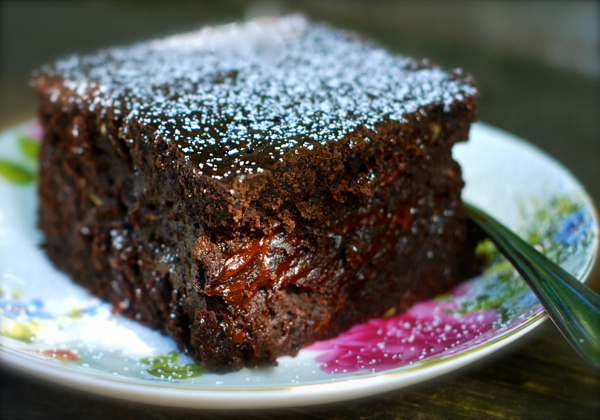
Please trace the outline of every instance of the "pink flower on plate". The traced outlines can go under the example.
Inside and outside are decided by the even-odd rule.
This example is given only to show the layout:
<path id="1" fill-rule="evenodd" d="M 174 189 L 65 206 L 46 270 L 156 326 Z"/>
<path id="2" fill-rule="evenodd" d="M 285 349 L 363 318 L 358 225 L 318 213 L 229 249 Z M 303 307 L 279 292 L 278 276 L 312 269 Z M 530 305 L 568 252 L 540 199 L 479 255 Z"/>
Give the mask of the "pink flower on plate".
<path id="1" fill-rule="evenodd" d="M 440 301 L 428 301 L 417 304 L 405 313 L 388 319 L 375 319 L 355 327 L 333 339 L 316 343 L 307 349 L 312 350 L 330 350 L 316 357 L 316 361 L 322 363 L 321 370 L 330 373 L 344 373 L 364 370 L 379 371 L 394 368 L 451 353 L 458 347 L 490 330 L 499 317 L 493 309 L 469 313 L 455 313 L 461 308 L 455 301 Z"/>
<path id="2" fill-rule="evenodd" d="M 34 138 L 38 140 L 42 140 L 44 132 L 42 127 L 40 123 L 37 121 L 33 123 L 32 123 L 30 127 L 30 135 Z"/>

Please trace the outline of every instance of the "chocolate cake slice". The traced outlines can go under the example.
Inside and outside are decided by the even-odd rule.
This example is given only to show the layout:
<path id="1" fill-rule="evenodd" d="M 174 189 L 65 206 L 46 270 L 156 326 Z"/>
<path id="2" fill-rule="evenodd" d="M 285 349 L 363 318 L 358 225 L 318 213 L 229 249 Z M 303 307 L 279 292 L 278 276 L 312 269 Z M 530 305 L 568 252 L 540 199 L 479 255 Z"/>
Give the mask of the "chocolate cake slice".
<path id="1" fill-rule="evenodd" d="M 475 115 L 476 85 L 459 71 L 445 72 L 427 62 L 394 55 L 355 34 L 312 23 L 297 15 L 217 27 L 126 47 L 111 48 L 86 56 L 75 56 L 42 68 L 33 78 L 34 90 L 41 100 L 40 118 L 45 132 L 41 157 L 39 225 L 44 234 L 47 253 L 56 266 L 127 316 L 171 336 L 194 359 L 203 363 L 208 371 L 222 373 L 260 364 L 274 364 L 279 355 L 295 355 L 302 346 L 334 335 L 365 320 L 403 310 L 417 300 L 435 295 L 477 272 L 479 264 L 474 255 L 475 241 L 460 205 L 461 171 L 450 155 L 453 143 L 465 140 Z"/>

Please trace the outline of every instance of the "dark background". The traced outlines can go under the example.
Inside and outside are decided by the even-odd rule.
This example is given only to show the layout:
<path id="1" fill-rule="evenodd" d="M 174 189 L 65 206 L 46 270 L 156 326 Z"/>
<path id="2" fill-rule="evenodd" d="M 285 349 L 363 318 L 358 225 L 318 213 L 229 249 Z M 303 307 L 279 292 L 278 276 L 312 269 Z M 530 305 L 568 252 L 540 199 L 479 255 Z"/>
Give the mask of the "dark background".
<path id="1" fill-rule="evenodd" d="M 280 14 L 299 11 L 316 19 L 368 34 L 394 51 L 421 58 L 426 56 L 444 67 L 461 67 L 473 75 L 481 86 L 480 120 L 524 138 L 557 159 L 578 178 L 595 201 L 600 204 L 600 3 L 594 1 L 556 2 L 509 2 L 493 1 L 463 2 L 321 1 L 253 2 L 231 1 L 197 2 L 141 2 L 7 1 L 0 2 L 0 130 L 34 117 L 37 106 L 28 89 L 29 71 L 49 61 L 73 53 L 85 53 L 100 48 L 196 29 L 207 23 L 224 23 L 264 14 Z M 313 419 L 394 418 L 600 418 L 600 376 L 577 358 L 549 321 L 533 332 L 497 354 L 450 375 L 414 387 L 363 400 L 320 407 L 259 412 L 208 412 L 159 408 L 103 399 L 27 378 L 2 368 L 0 411 L 2 418 L 283 418 Z M 600 290 L 599 269 L 588 282 L 596 291 Z"/>

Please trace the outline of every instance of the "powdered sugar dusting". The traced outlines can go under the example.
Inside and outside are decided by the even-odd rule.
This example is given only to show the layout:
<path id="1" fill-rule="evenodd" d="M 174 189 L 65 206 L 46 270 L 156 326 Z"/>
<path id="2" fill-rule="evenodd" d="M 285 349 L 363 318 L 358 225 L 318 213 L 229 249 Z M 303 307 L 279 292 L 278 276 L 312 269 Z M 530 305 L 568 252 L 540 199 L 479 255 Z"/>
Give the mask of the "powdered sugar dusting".
<path id="1" fill-rule="evenodd" d="M 279 160 L 291 149 L 334 141 L 361 127 L 374 130 L 377 123 L 387 120 L 404 121 L 404 116 L 426 106 L 438 104 L 448 110 L 452 103 L 476 94 L 476 89 L 469 79 L 455 77 L 436 68 L 424 68 L 410 59 L 392 54 L 347 32 L 308 22 L 300 15 L 278 18 L 264 18 L 240 24 L 205 28 L 199 31 L 126 47 L 109 49 L 84 57 L 75 56 L 43 69 L 43 74 L 61 76 L 67 88 L 77 93 L 77 100 L 81 105 L 97 111 L 115 110 L 123 116 L 126 124 L 131 121 L 150 127 L 158 138 L 174 142 L 201 172 L 220 178 L 257 172 Z"/>

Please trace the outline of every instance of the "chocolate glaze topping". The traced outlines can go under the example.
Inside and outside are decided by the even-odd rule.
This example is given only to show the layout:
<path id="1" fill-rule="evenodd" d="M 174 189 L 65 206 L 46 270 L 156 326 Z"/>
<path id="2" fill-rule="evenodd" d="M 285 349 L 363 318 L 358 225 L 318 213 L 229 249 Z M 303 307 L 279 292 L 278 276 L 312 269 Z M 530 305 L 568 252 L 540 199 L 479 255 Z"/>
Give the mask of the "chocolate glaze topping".
<path id="1" fill-rule="evenodd" d="M 311 149 L 314 144 L 338 140 L 360 127 L 376 130 L 378 122 L 389 120 L 404 121 L 403 117 L 433 103 L 448 108 L 454 102 L 476 94 L 476 88 L 470 78 L 460 77 L 460 70 L 447 73 L 429 64 L 389 53 L 352 33 L 309 22 L 299 15 L 280 18 L 263 18 L 245 23 L 206 28 L 199 31 L 126 47 L 109 48 L 92 55 L 72 57 L 42 69 L 42 75 L 61 78 L 64 86 L 74 92 L 73 100 L 95 112 L 118 114 L 126 120 L 135 119 L 154 130 L 154 137 L 174 142 L 200 172 L 219 179 L 260 172 L 282 158 L 286 152 L 303 147 Z"/>

